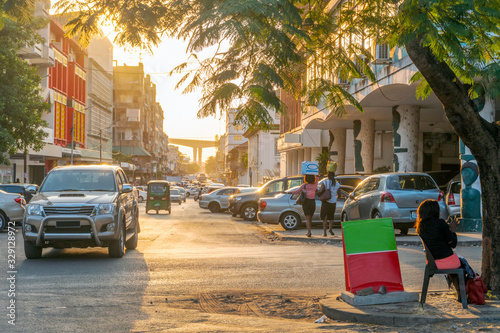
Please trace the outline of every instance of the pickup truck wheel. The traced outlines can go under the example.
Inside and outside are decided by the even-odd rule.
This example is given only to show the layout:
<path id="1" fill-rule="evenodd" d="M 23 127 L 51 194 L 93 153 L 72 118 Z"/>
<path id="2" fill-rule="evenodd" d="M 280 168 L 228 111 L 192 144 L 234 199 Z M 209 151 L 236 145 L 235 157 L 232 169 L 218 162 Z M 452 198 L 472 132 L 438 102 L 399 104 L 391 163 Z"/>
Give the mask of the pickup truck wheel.
<path id="1" fill-rule="evenodd" d="M 141 203 L 144 201 L 143 197 L 141 196 L 138 197 L 138 202 Z"/>
<path id="2" fill-rule="evenodd" d="M 241 210 L 242 214 L 241 214 L 244 219 L 245 220 L 249 221 L 253 221 L 257 219 L 257 214 L 258 208 L 256 204 L 247 204 L 243 206 Z"/>
<path id="3" fill-rule="evenodd" d="M 124 256 L 125 250 L 124 245 L 125 247 L 125 229 L 124 224 L 120 225 L 120 238 L 117 240 L 113 240 L 109 246 L 108 248 L 108 252 L 109 256 L 115 258 L 120 258 Z"/>
<path id="4" fill-rule="evenodd" d="M 218 213 L 220 211 L 220 207 L 218 203 L 214 202 L 210 203 L 208 207 L 211 212 L 214 213 Z"/>
<path id="5" fill-rule="evenodd" d="M 6 227 L 7 223 L 7 218 L 1 211 L 0 214 L 0 231 L 1 231 Z"/>
<path id="6" fill-rule="evenodd" d="M 136 248 L 138 244 L 138 219 L 136 219 L 135 223 L 134 232 L 134 236 L 133 236 L 128 240 L 125 242 L 125 246 L 127 250 L 131 250 L 136 249 Z"/>
<path id="7" fill-rule="evenodd" d="M 298 214 L 297 214 L 293 212 L 286 212 L 281 218 L 281 219 L 280 223 L 285 230 L 293 230 L 298 229 L 299 225 L 300 227 L 301 220 Z"/>
<path id="8" fill-rule="evenodd" d="M 25 255 L 27 259 L 40 259 L 42 254 L 42 247 L 40 246 L 35 246 L 32 242 L 26 241 L 24 241 L 24 249 Z"/>

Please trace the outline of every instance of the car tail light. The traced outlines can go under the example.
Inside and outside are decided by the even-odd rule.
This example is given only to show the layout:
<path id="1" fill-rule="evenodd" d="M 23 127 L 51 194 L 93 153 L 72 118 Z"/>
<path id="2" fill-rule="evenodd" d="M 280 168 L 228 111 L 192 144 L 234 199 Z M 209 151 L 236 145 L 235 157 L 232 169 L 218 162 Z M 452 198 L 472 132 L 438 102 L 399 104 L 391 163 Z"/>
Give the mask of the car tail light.
<path id="1" fill-rule="evenodd" d="M 261 201 L 260 204 L 260 209 L 261 211 L 264 210 L 267 205 L 267 202 L 265 201 Z"/>
<path id="2" fill-rule="evenodd" d="M 444 194 L 443 190 L 442 192 L 441 190 L 438 197 L 438 201 L 439 201 L 443 200 Z"/>
<path id="3" fill-rule="evenodd" d="M 454 194 L 452 193 L 450 193 L 448 199 L 448 205 L 455 205 L 455 201 Z"/>
<path id="4" fill-rule="evenodd" d="M 17 198 L 15 199 L 14 200 L 14 201 L 20 204 L 23 204 L 23 199 L 21 198 Z"/>
<path id="5" fill-rule="evenodd" d="M 381 202 L 388 202 L 395 203 L 394 197 L 393 197 L 391 193 L 387 192 L 382 192 L 381 195 Z"/>

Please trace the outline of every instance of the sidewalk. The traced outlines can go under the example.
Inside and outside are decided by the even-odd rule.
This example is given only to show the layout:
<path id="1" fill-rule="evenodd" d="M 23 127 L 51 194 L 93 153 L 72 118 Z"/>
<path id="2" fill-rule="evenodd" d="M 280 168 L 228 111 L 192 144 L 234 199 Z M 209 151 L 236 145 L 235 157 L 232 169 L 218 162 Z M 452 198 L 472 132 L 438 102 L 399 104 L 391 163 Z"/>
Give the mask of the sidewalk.
<path id="1" fill-rule="evenodd" d="M 296 230 L 285 230 L 279 225 L 260 223 L 260 225 L 273 235 L 284 241 L 297 241 L 310 243 L 333 244 L 342 244 L 342 234 L 340 228 L 334 228 L 333 230 L 336 235 L 332 236 L 328 233 L 328 237 L 323 237 L 323 229 L 318 225 L 312 227 L 312 237 L 305 237 L 306 232 L 307 232 L 305 228 Z M 458 238 L 458 242 L 457 246 L 481 246 L 482 238 L 482 234 L 479 232 L 470 232 L 468 233 L 457 233 Z M 421 242 L 413 227 L 409 231 L 408 235 L 400 235 L 398 230 L 395 231 L 396 244 L 404 246 L 421 246 Z"/>
<path id="2" fill-rule="evenodd" d="M 448 291 L 429 291 L 424 308 L 419 307 L 419 302 L 409 302 L 361 306 L 353 306 L 346 303 L 338 297 L 330 297 L 320 301 L 321 311 L 330 319 L 350 322 L 413 328 L 417 329 L 423 325 L 431 325 L 431 331 L 440 331 L 436 328 L 440 325 L 463 325 L 465 330 L 467 326 L 480 327 L 487 331 L 500 332 L 500 300 L 487 300 L 486 305 L 481 306 L 469 305 L 469 309 L 463 309 L 461 304 L 455 300 L 454 292 Z M 319 226 L 313 226 L 311 237 L 305 237 L 306 229 L 292 230 L 285 230 L 279 225 L 264 224 L 260 222 L 260 226 L 267 230 L 271 235 L 283 241 L 296 241 L 309 243 L 332 244 L 342 244 L 342 234 L 340 229 L 333 229 L 335 236 L 323 237 L 323 229 Z M 400 235 L 398 230 L 395 230 L 396 245 L 401 246 L 422 246 L 420 239 L 414 229 L 410 229 L 408 235 Z M 482 238 L 481 232 L 475 233 L 458 233 L 458 246 L 481 246 Z M 443 330 L 448 331 L 448 327 Z"/>
<path id="3" fill-rule="evenodd" d="M 385 304 L 358 306 L 353 306 L 335 297 L 326 298 L 320 301 L 320 307 L 322 312 L 329 318 L 334 320 L 381 325 L 385 325 L 401 327 L 407 327 L 429 325 L 433 327 L 432 331 L 436 332 L 440 330 L 435 325 L 442 323 L 459 325 L 471 324 L 478 329 L 481 327 L 489 327 L 493 326 L 497 329 L 492 332 L 498 332 L 500 328 L 500 300 L 487 300 L 485 305 L 468 305 L 468 309 L 463 309 L 461 303 L 457 302 L 454 292 L 450 291 L 429 291 L 426 302 L 423 308 L 419 307 L 419 302 L 408 302 Z"/>

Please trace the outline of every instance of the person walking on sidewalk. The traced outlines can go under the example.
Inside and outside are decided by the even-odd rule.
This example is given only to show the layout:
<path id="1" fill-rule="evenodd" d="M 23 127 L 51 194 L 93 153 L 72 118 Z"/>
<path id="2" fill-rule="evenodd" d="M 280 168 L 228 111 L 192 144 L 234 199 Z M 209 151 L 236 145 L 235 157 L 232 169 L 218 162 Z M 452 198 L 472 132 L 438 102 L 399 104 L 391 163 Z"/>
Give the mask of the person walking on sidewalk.
<path id="1" fill-rule="evenodd" d="M 303 190 L 305 193 L 305 199 L 302 205 L 302 207 L 306 220 L 307 233 L 306 234 L 307 237 L 311 237 L 311 233 L 312 217 L 316 209 L 315 196 L 317 185 L 316 176 L 308 174 L 304 176 L 304 183 L 296 190 L 292 192 L 294 195 L 302 192 Z"/>
<path id="2" fill-rule="evenodd" d="M 331 194 L 331 198 L 327 200 L 322 200 L 320 213 L 320 217 L 323 221 L 323 229 L 324 233 L 323 236 L 327 238 L 327 220 L 329 220 L 329 226 L 328 231 L 333 237 L 334 233 L 332 227 L 335 213 L 338 194 L 340 190 L 340 185 L 335 179 L 335 172 L 328 172 L 328 177 L 319 182 L 320 187 L 317 193 L 320 195 L 326 190 L 329 190 Z"/>

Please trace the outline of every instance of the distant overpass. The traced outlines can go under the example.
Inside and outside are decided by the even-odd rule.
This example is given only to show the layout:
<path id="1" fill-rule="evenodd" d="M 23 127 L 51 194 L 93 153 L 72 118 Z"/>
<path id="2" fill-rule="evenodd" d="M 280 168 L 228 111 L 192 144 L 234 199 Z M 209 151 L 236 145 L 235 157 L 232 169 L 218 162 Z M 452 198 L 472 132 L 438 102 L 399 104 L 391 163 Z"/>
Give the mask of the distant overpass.
<path id="1" fill-rule="evenodd" d="M 217 147 L 217 141 L 213 140 L 207 140 L 187 139 L 183 139 L 169 138 L 169 144 L 174 144 L 183 146 L 192 147 L 193 149 L 193 160 L 200 165 L 202 160 L 202 148 Z"/>

